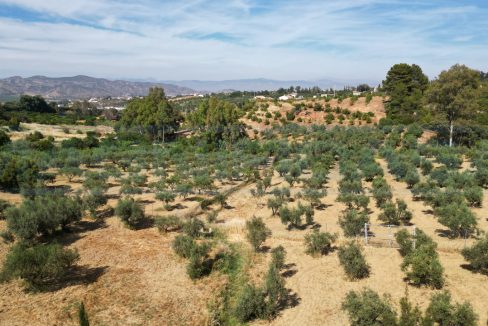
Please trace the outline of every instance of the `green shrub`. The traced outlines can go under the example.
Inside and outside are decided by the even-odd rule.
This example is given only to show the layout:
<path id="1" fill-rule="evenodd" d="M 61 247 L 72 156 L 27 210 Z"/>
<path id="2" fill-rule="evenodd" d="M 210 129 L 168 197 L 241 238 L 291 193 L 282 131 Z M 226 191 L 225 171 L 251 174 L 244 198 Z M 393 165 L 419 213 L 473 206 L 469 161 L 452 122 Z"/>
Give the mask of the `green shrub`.
<path id="1" fill-rule="evenodd" d="M 475 271 L 486 273 L 488 272 L 488 235 L 483 236 L 485 237 L 479 240 L 470 247 L 464 248 L 462 252 L 463 257 L 469 262 L 471 267 Z"/>
<path id="2" fill-rule="evenodd" d="M 134 228 L 145 218 L 143 208 L 138 202 L 131 198 L 126 198 L 118 201 L 117 205 L 115 209 L 115 213 L 122 221 L 126 225 L 130 228 Z"/>
<path id="3" fill-rule="evenodd" d="M 481 207 L 481 206 L 483 199 L 483 190 L 481 187 L 477 186 L 470 186 L 472 187 L 465 188 L 463 192 L 464 196 L 466 199 L 469 205 L 473 207 Z"/>
<path id="4" fill-rule="evenodd" d="M 326 232 L 321 232 L 316 228 L 314 231 L 306 235 L 305 238 L 306 253 L 313 256 L 320 255 L 325 255 L 329 253 L 332 249 L 332 244 L 337 238 L 337 236 Z"/>
<path id="5" fill-rule="evenodd" d="M 390 305 L 391 298 L 387 296 L 381 298 L 377 293 L 370 289 L 366 288 L 362 292 L 356 293 L 358 292 L 351 291 L 347 294 L 345 299 L 342 304 L 342 310 L 346 311 L 349 317 L 350 324 L 353 326 L 381 325 L 388 325 L 393 326 L 397 324 L 396 318 L 397 320 L 395 309 Z"/>
<path id="6" fill-rule="evenodd" d="M 191 254 L 191 252 L 196 243 L 192 237 L 185 235 L 180 235 L 176 236 L 172 244 L 173 249 L 177 255 L 183 258 L 189 258 Z"/>
<path id="7" fill-rule="evenodd" d="M 404 179 L 407 184 L 409 188 L 411 188 L 420 181 L 420 178 L 418 174 L 416 169 L 412 168 L 413 169 L 409 169 L 404 178 Z"/>
<path id="8" fill-rule="evenodd" d="M 29 247 L 24 244 L 20 243 L 12 248 L 5 261 L 1 275 L 2 280 L 7 281 L 16 278 L 20 278 L 24 280 L 31 289 L 38 289 L 48 284 L 57 282 L 65 275 L 67 271 L 79 258 L 77 251 L 69 249 L 63 249 L 63 247 L 57 244 L 37 245 Z"/>
<path id="9" fill-rule="evenodd" d="M 365 259 L 360 247 L 356 243 L 352 241 L 343 246 L 339 247 L 338 254 L 339 260 L 349 278 L 354 280 L 355 279 L 361 279 L 369 276 L 370 268 Z"/>
<path id="10" fill-rule="evenodd" d="M 106 204 L 107 202 L 107 198 L 103 189 L 97 188 L 95 188 L 91 190 L 83 197 L 83 202 L 86 209 L 89 211 L 92 218 L 97 218 L 97 208 Z"/>
<path id="11" fill-rule="evenodd" d="M 399 251 L 402 256 L 405 256 L 409 254 L 414 251 L 414 249 L 419 247 L 423 245 L 431 246 L 435 251 L 436 246 L 435 242 L 426 234 L 422 230 L 417 228 L 415 232 L 415 236 L 405 229 L 400 230 L 395 234 L 395 238 L 399 246 Z"/>
<path id="12" fill-rule="evenodd" d="M 266 312 L 265 292 L 262 289 L 250 284 L 246 284 L 243 288 L 240 293 L 237 297 L 236 305 L 234 309 L 234 314 L 239 321 L 243 323 L 253 320 L 257 318 L 263 318 Z"/>
<path id="13" fill-rule="evenodd" d="M 281 270 L 284 266 L 285 259 L 286 255 L 286 252 L 283 246 L 279 246 L 271 250 L 271 264 L 275 266 L 277 270 Z"/>
<path id="14" fill-rule="evenodd" d="M 271 233 L 264 222 L 261 218 L 253 217 L 252 219 L 246 222 L 246 226 L 247 232 L 246 236 L 248 240 L 252 246 L 255 251 L 258 251 L 261 245 Z"/>
<path id="15" fill-rule="evenodd" d="M 7 133 L 6 133 L 2 130 L 0 130 L 0 147 L 7 144 L 11 142 L 10 138 Z"/>
<path id="16" fill-rule="evenodd" d="M 88 315 L 85 309 L 83 302 L 79 305 L 78 310 L 78 315 L 79 325 L 82 326 L 89 326 L 89 320 Z"/>
<path id="17" fill-rule="evenodd" d="M 183 232 L 184 232 L 189 236 L 193 238 L 196 238 L 202 235 L 204 230 L 205 226 L 204 222 L 199 219 L 195 217 L 194 218 L 190 218 L 189 221 L 183 224 Z"/>
<path id="18" fill-rule="evenodd" d="M 469 236 L 477 230 L 477 220 L 473 212 L 464 204 L 452 203 L 450 204 L 436 208 L 434 211 L 435 215 L 437 216 L 440 223 L 449 228 L 453 237 Z"/>
<path id="19" fill-rule="evenodd" d="M 19 240 L 32 240 L 38 235 L 44 235 L 51 234 L 57 230 L 64 228 L 71 223 L 81 219 L 82 211 L 82 206 L 79 199 L 65 196 L 60 193 L 53 193 L 38 196 L 33 199 L 25 199 L 19 207 L 11 207 L 5 212 L 8 228 Z"/>
<path id="20" fill-rule="evenodd" d="M 431 298 L 431 301 L 426 311 L 425 320 L 427 325 L 435 323 L 439 325 L 454 325 L 473 326 L 477 325 L 478 317 L 469 303 L 457 304 L 453 305 L 451 302 L 451 294 L 447 291 L 434 294 Z"/>
<path id="21" fill-rule="evenodd" d="M 264 317 L 267 318 L 271 318 L 275 316 L 282 307 L 286 299 L 287 295 L 287 291 L 285 287 L 284 280 L 276 266 L 271 263 L 265 278 L 265 282 L 264 287 L 266 295 L 266 307 Z"/>
<path id="22" fill-rule="evenodd" d="M 181 229 L 183 225 L 183 224 L 180 218 L 174 215 L 171 215 L 167 216 L 157 217 L 154 224 L 161 233 L 166 233 L 172 231 L 177 231 Z"/>
<path id="23" fill-rule="evenodd" d="M 191 279 L 197 279 L 209 274 L 211 271 L 212 265 L 211 267 L 211 262 L 207 260 L 207 255 L 210 250 L 210 246 L 206 243 L 196 244 L 191 248 L 190 253 L 189 262 L 187 266 L 187 273 Z"/>
<path id="24" fill-rule="evenodd" d="M 405 256 L 401 267 L 404 272 L 406 272 L 406 276 L 412 284 L 417 286 L 424 285 L 428 285 L 434 288 L 440 288 L 444 285 L 443 272 L 443 268 L 440 263 L 439 259 L 434 246 L 430 245 L 419 245 L 416 249 Z"/>
<path id="25" fill-rule="evenodd" d="M 432 162 L 426 159 L 422 159 L 420 165 L 421 171 L 423 175 L 429 175 L 433 168 L 433 166 Z"/>
<path id="26" fill-rule="evenodd" d="M 345 237 L 352 237 L 360 235 L 364 230 L 365 224 L 369 222 L 369 217 L 367 213 L 363 211 L 362 213 L 355 209 L 347 209 L 342 215 L 339 220 L 339 224 L 343 230 Z"/>
<path id="27" fill-rule="evenodd" d="M 5 212 L 11 205 L 7 201 L 0 199 L 0 220 L 6 219 L 5 218 Z"/>
<path id="28" fill-rule="evenodd" d="M 376 202 L 376 207 L 381 207 L 383 204 L 392 199 L 392 195 L 391 188 L 383 177 L 377 177 L 373 180 L 372 185 L 372 193 L 374 198 Z"/>
<path id="29" fill-rule="evenodd" d="M 407 210 L 407 205 L 403 200 L 397 199 L 396 202 L 396 206 L 393 202 L 388 202 L 382 206 L 383 211 L 381 213 L 378 217 L 378 219 L 388 224 L 389 225 L 393 225 L 408 224 L 412 218 L 412 213 Z"/>

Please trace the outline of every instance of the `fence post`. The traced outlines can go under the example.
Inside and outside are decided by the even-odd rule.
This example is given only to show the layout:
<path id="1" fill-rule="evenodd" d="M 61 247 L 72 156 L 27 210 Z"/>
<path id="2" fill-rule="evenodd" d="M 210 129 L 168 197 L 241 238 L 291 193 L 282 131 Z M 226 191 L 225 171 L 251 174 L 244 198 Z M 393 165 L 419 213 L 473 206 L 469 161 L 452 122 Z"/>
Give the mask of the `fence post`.
<path id="1" fill-rule="evenodd" d="M 391 229 L 391 225 L 388 225 L 388 232 L 389 246 L 392 247 L 392 238 Z"/>
<path id="2" fill-rule="evenodd" d="M 412 233 L 413 235 L 413 248 L 415 251 L 416 247 L 416 227 L 414 224 Z"/>
<path id="3" fill-rule="evenodd" d="M 368 242 L 368 223 L 365 223 L 364 229 L 365 231 L 364 230 L 365 234 L 365 243 L 367 246 Z"/>

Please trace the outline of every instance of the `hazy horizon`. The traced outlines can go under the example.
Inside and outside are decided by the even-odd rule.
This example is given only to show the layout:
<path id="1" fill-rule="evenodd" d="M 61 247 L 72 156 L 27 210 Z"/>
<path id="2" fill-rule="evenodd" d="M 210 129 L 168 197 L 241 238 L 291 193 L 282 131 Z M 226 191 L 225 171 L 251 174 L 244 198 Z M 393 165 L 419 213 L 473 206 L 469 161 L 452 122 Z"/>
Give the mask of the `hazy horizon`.
<path id="1" fill-rule="evenodd" d="M 219 1 L 197 0 L 184 2 L 144 0 L 130 2 L 115 0 L 75 0 L 68 2 L 57 0 L 0 0 L 0 59 L 2 63 L 1 78 L 17 75 L 25 77 L 36 75 L 55 77 L 82 75 L 111 79 L 171 81 L 195 80 L 216 81 L 263 78 L 277 80 L 297 80 L 312 81 L 322 79 L 349 81 L 380 82 L 393 64 L 402 62 L 419 64 L 431 79 L 455 63 L 462 63 L 479 70 L 487 71 L 486 59 L 488 52 L 488 23 L 485 18 L 488 11 L 488 4 L 482 0 L 437 2 L 388 0 L 306 1 L 257 1 L 245 0 Z"/>

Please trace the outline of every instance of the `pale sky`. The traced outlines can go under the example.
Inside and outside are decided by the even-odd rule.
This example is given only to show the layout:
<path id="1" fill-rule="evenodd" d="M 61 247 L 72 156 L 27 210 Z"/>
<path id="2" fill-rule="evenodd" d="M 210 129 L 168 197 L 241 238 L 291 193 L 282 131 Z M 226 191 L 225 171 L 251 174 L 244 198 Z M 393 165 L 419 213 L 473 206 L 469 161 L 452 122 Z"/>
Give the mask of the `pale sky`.
<path id="1" fill-rule="evenodd" d="M 19 75 L 71 76 L 81 74 L 105 78 L 173 80 L 193 79 L 210 80 L 252 78 L 293 79 L 313 80 L 324 78 L 343 80 L 381 81 L 391 65 L 402 62 L 419 64 L 430 77 L 434 77 L 441 71 L 456 63 L 462 63 L 479 70 L 488 71 L 488 0 L 461 1 L 425 0 L 299 0 L 295 1 L 221 0 L 216 1 L 196 0 L 0 0 L 0 77 Z"/>

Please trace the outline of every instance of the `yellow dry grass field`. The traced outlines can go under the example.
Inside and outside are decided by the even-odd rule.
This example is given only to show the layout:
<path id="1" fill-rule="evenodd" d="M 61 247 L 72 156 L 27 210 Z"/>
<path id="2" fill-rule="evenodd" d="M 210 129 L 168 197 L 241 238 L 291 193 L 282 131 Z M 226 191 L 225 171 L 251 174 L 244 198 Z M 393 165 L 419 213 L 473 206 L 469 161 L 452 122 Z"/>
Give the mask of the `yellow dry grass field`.
<path id="1" fill-rule="evenodd" d="M 15 140 L 24 139 L 28 135 L 33 132 L 37 131 L 41 133 L 46 137 L 52 136 L 56 141 L 60 141 L 71 138 L 75 137 L 82 138 L 86 137 L 86 133 L 91 131 L 98 133 L 102 136 L 108 134 L 113 133 L 113 128 L 109 126 L 103 126 L 105 125 L 97 126 L 69 125 L 49 125 L 34 123 L 20 123 L 21 131 L 13 131 L 9 132 L 11 140 Z M 68 131 L 69 133 L 65 132 Z"/>
<path id="2" fill-rule="evenodd" d="M 128 230 L 116 217 L 110 217 L 101 223 L 86 218 L 60 239 L 61 243 L 79 251 L 81 259 L 76 270 L 71 273 L 63 286 L 47 292 L 29 293 L 24 291 L 20 281 L 0 284 L 0 325 L 77 325 L 76 305 L 83 300 L 93 325 L 206 325 L 209 321 L 208 306 L 225 282 L 225 278 L 217 273 L 196 281 L 191 281 L 186 272 L 186 262 L 172 253 L 171 242 L 176 234 L 160 235 L 156 228 L 150 226 L 137 230 Z M 389 294 L 395 307 L 405 294 L 406 284 L 400 267 L 402 258 L 396 249 L 385 246 L 364 246 L 365 256 L 371 267 L 371 277 L 358 281 L 351 281 L 346 278 L 335 251 L 326 256 L 315 258 L 305 254 L 304 237 L 311 229 L 288 231 L 265 205 L 269 194 L 257 199 L 250 194 L 255 184 L 218 184 L 219 190 L 237 189 L 227 199 L 228 206 L 220 211 L 214 227 L 222 229 L 232 242 L 245 242 L 245 222 L 255 216 L 263 217 L 272 234 L 265 244 L 269 247 L 284 246 L 287 252 L 286 263 L 292 267 L 285 272 L 286 286 L 296 298 L 297 304 L 284 310 L 272 321 L 255 321 L 255 325 L 348 325 L 347 315 L 341 309 L 341 303 L 347 292 L 368 287 L 382 294 Z M 410 192 L 404 183 L 396 181 L 386 168 L 386 164 L 382 159 L 378 159 L 393 190 L 394 197 L 404 199 L 413 214 L 413 222 L 437 242 L 440 259 L 445 270 L 446 284 L 444 288 L 450 291 L 456 302 L 470 301 L 483 323 L 487 320 L 488 284 L 484 275 L 473 273 L 462 266 L 466 263 L 459 252 L 466 244 L 464 239 L 449 239 L 440 235 L 444 227 L 437 222 L 423 202 L 413 200 Z M 337 165 L 330 171 L 326 197 L 321 200 L 326 208 L 316 211 L 314 219 L 321 226 L 321 230 L 336 233 L 340 236 L 336 245 L 346 242 L 337 221 L 346 206 L 336 201 L 340 175 Z M 170 214 L 163 209 L 163 203 L 155 200 L 153 192 L 135 196 L 145 204 L 146 213 L 153 216 Z M 410 300 L 425 309 L 434 290 L 429 288 L 408 286 Z M 179 207 L 170 213 L 182 216 L 201 213 L 198 202 L 190 198 L 176 200 L 175 205 Z M 264 275 L 269 253 L 257 253 L 253 265 L 253 279 L 259 280 Z M 475 209 L 481 229 L 488 231 L 486 211 L 488 204 L 488 194 L 485 193 L 483 208 Z M 120 185 L 110 179 L 109 205 L 115 206 Z M 58 176 L 54 185 L 68 184 L 74 189 L 81 187 L 80 179 L 70 184 L 64 176 Z M 372 200 L 369 207 L 373 224 L 377 221 L 379 211 Z M 282 187 L 288 184 L 276 174 L 272 177 L 272 187 Z M 0 246 L 0 264 L 5 259 L 9 246 L 2 242 Z M 0 198 L 19 203 L 22 198 L 0 192 Z M 302 189 L 299 183 L 291 188 L 292 197 Z M 0 220 L 0 229 L 5 229 L 5 222 Z M 472 244 L 473 240 L 468 238 L 466 245 Z M 372 184 L 364 183 L 365 188 L 370 188 Z M 363 239 L 358 237 L 357 242 L 363 244 Z"/>

